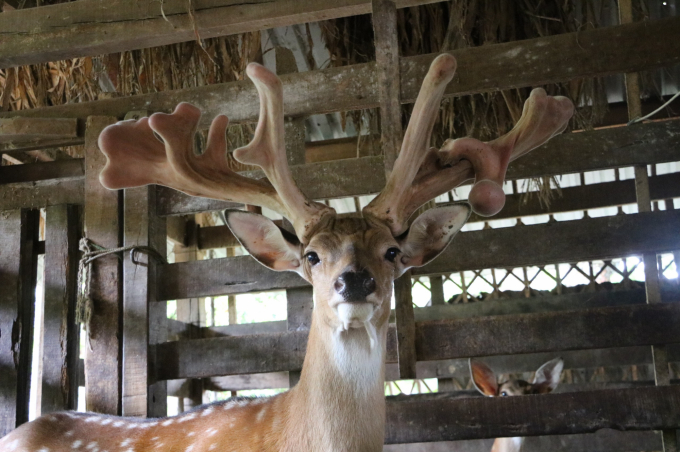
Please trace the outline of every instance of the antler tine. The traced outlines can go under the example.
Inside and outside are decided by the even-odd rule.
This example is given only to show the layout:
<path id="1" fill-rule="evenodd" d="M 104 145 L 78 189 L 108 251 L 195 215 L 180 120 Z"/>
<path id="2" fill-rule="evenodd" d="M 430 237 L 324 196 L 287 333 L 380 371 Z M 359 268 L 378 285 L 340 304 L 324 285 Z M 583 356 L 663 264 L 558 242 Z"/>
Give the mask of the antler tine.
<path id="1" fill-rule="evenodd" d="M 148 118 L 132 121 L 123 121 L 107 127 L 99 136 L 99 147 L 108 159 L 100 175 L 100 183 L 110 189 L 128 188 L 152 184 L 158 184 L 170 187 L 192 195 L 263 206 L 282 213 L 286 211 L 275 190 L 265 181 L 252 179 L 239 175 L 230 169 L 226 156 L 226 129 L 229 119 L 222 115 L 216 117 L 211 124 L 206 151 L 198 157 L 194 152 L 194 137 L 201 114 L 197 108 L 187 103 L 180 103 L 172 114 L 157 113 Z M 163 142 L 156 138 L 154 132 L 162 138 Z"/>
<path id="2" fill-rule="evenodd" d="M 490 216 L 499 212 L 504 205 L 505 195 L 502 188 L 508 163 L 535 148 L 543 144 L 555 135 L 564 131 L 574 111 L 573 103 L 564 96 L 548 97 L 543 89 L 538 88 L 533 90 L 523 109 L 522 117 L 511 131 L 502 137 L 487 143 L 471 138 L 462 138 L 445 142 L 441 150 L 431 149 L 428 159 L 420 169 L 411 197 L 406 205 L 409 215 L 425 202 L 451 190 L 467 180 L 475 178 L 475 182 L 469 196 L 469 202 L 476 213 L 483 216 Z"/>
<path id="3" fill-rule="evenodd" d="M 396 161 L 392 172 L 383 191 L 368 205 L 362 210 L 365 215 L 377 218 L 387 224 L 395 236 L 401 234 L 406 228 L 406 223 L 412 212 L 407 212 L 407 201 L 412 195 L 412 183 L 416 177 L 418 171 L 428 154 L 428 146 L 433 127 L 438 114 L 441 100 L 446 87 L 453 77 L 456 69 L 456 60 L 451 54 L 441 54 L 433 61 L 425 78 L 418 96 L 405 134 L 400 153 Z"/>
<path id="4" fill-rule="evenodd" d="M 304 243 L 309 235 L 326 216 L 335 214 L 334 209 L 320 203 L 309 200 L 299 189 L 294 181 L 285 155 L 283 100 L 282 85 L 280 80 L 277 76 L 260 64 L 252 63 L 247 66 L 247 73 L 254 83 L 260 97 L 260 117 L 253 139 L 250 144 L 234 151 L 234 157 L 239 161 L 245 164 L 253 164 L 261 167 L 269 180 L 275 188 L 286 212 L 285 216 L 291 221 L 298 237 Z"/>

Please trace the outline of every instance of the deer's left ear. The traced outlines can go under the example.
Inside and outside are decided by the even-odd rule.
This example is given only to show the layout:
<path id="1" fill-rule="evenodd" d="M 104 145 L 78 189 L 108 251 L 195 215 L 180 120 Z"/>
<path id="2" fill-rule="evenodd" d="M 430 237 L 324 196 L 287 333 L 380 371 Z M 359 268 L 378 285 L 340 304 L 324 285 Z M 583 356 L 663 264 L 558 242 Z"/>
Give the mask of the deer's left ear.
<path id="1" fill-rule="evenodd" d="M 412 224 L 405 236 L 401 241 L 402 254 L 398 262 L 397 274 L 400 275 L 409 268 L 423 266 L 435 258 L 444 250 L 468 219 L 471 209 L 467 204 L 458 204 L 444 207 L 429 210 L 420 215 Z"/>
<path id="2" fill-rule="evenodd" d="M 296 236 L 280 228 L 271 220 L 261 215 L 237 210 L 226 210 L 225 215 L 227 224 L 234 235 L 249 253 L 259 262 L 269 268 L 276 271 L 293 271 L 301 273 L 301 255 L 300 243 Z"/>
<path id="3" fill-rule="evenodd" d="M 534 389 L 539 393 L 548 393 L 553 391 L 558 386 L 563 368 L 564 364 L 562 358 L 556 358 L 545 363 L 537 370 L 533 381 Z"/>

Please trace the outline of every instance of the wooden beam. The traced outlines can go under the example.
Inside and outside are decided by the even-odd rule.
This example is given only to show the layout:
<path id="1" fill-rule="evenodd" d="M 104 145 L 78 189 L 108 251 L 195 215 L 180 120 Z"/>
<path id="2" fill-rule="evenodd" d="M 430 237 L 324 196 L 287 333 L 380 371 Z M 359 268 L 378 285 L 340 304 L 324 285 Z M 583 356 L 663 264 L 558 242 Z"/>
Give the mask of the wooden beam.
<path id="1" fill-rule="evenodd" d="M 106 4 L 94 4 L 87 8 L 64 5 L 45 6 L 38 9 L 7 11 L 0 19 L 0 28 L 3 32 L 0 48 L 0 68 L 38 63 L 71 58 L 113 53 L 195 40 L 197 34 L 203 39 L 212 37 L 231 35 L 290 25 L 369 13 L 371 9 L 371 0 L 341 0 L 333 2 L 326 0 L 311 0 L 302 5 L 297 0 L 255 1 L 247 3 L 231 0 L 196 0 L 193 5 L 196 28 L 189 16 L 186 3 L 180 0 L 167 0 L 161 5 L 151 0 L 115 0 Z M 399 8 L 437 2 L 441 0 L 398 0 Z"/>
<path id="2" fill-rule="evenodd" d="M 407 271 L 406 273 L 394 281 L 396 333 L 399 373 L 400 379 L 416 379 L 416 364 L 417 358 L 415 344 L 416 336 L 415 317 L 412 297 L 411 272 Z"/>
<path id="3" fill-rule="evenodd" d="M 382 157 L 366 157 L 358 159 L 350 159 L 302 165 L 292 167 L 291 171 L 296 182 L 301 191 L 311 198 L 320 199 L 354 196 L 381 191 L 385 184 Z M 231 208 L 242 206 L 238 204 L 198 197 L 193 197 L 163 186 L 159 192 L 157 211 L 160 216 L 179 215 Z M 240 173 L 248 176 L 258 178 L 263 177 L 263 173 L 258 171 Z"/>
<path id="4" fill-rule="evenodd" d="M 533 437 L 526 437 L 521 448 L 522 452 L 605 452 L 629 450 L 639 452 L 654 452 L 660 450 L 661 442 L 659 435 L 651 431 L 627 431 L 621 432 L 609 429 L 604 429 L 591 434 L 560 435 Z M 450 442 L 438 442 L 386 445 L 383 452 L 449 452 L 453 450 L 457 452 L 487 452 L 491 450 L 494 439 L 483 439 L 481 440 L 469 440 Z"/>
<path id="5" fill-rule="evenodd" d="M 543 265 L 555 263 L 578 262 L 599 259 L 608 259 L 651 252 L 669 252 L 680 248 L 680 236 L 677 225 L 680 220 L 680 211 L 655 212 L 605 217 L 504 228 L 459 233 L 445 251 L 428 265 L 413 270 L 414 275 L 440 274 L 473 269 L 517 267 L 528 265 Z"/>
<path id="6" fill-rule="evenodd" d="M 85 367 L 86 391 L 86 406 L 88 411 L 115 415 L 120 413 L 120 390 L 119 319 L 120 303 L 122 299 L 122 270 L 120 261 L 116 255 L 108 255 L 93 262 L 91 279 L 90 294 L 92 305 L 89 342 L 92 347 L 86 347 Z M 107 249 L 111 249 L 120 247 L 119 236 L 119 215 L 122 208 L 119 198 L 119 191 L 108 190 L 99 183 L 99 174 L 107 159 L 99 149 L 97 142 L 100 132 L 107 126 L 116 122 L 116 118 L 101 116 L 88 117 L 85 138 L 85 178 L 84 235 L 96 244 Z"/>
<path id="7" fill-rule="evenodd" d="M 444 95 L 453 96 L 521 87 L 669 66 L 680 62 L 680 16 L 650 22 L 641 22 L 507 43 L 460 49 L 451 52 L 458 60 L 458 72 Z M 219 114 L 227 114 L 233 123 L 254 122 L 259 114 L 259 104 L 255 88 L 249 80 L 182 90 L 133 96 L 68 105 L 0 113 L 0 117 L 32 117 L 83 118 L 92 115 L 104 115 L 122 118 L 128 111 L 141 110 L 170 112 L 181 101 L 191 102 L 203 111 L 202 127 L 207 127 L 212 119 Z M 299 116 L 379 107 L 375 62 L 281 76 L 287 115 Z M 428 68 L 437 54 L 401 58 L 401 103 L 414 102 Z M 15 22 L 34 26 L 36 22 L 28 20 Z M 73 34 L 79 41 L 88 42 L 82 35 Z M 125 36 L 138 37 L 125 28 Z M 3 50 L 16 48 L 10 45 L 2 45 Z M 90 9 L 74 3 L 85 12 Z M 18 46 L 22 53 L 26 52 L 25 46 Z"/>
<path id="8" fill-rule="evenodd" d="M 401 148 L 402 137 L 401 108 L 399 49 L 397 18 L 397 8 L 395 2 L 391 0 L 372 0 L 372 18 L 374 33 L 376 60 L 376 75 L 380 108 L 381 146 L 385 162 L 385 171 L 389 174 L 392 169 Z"/>
<path id="9" fill-rule="evenodd" d="M 458 234 L 448 248 L 438 257 L 426 266 L 413 269 L 413 275 L 441 274 L 476 269 L 513 267 L 614 258 L 649 252 L 667 252 L 680 248 L 680 236 L 677 232 L 677 225 L 680 221 L 680 211 L 662 211 L 650 213 L 585 219 L 577 221 L 557 222 L 517 227 L 464 232 Z M 264 267 L 249 256 L 235 257 L 166 265 L 159 267 L 159 279 L 164 282 L 158 290 L 160 299 L 169 300 L 206 296 L 234 294 L 301 287 L 309 285 L 299 275 L 289 272 L 275 272 Z"/>
<path id="10" fill-rule="evenodd" d="M 32 163 L 19 165 L 4 166 L 0 167 L 0 184 L 8 184 L 26 182 L 32 182 L 57 179 L 66 179 L 75 178 L 82 179 L 84 174 L 83 159 L 67 159 L 51 162 Z"/>
<path id="11" fill-rule="evenodd" d="M 66 140 L 73 139 L 78 137 L 78 129 L 77 120 L 73 118 L 25 118 L 17 117 L 15 118 L 0 119 L 0 142 L 5 143 L 11 142 L 18 143 L 27 141 L 46 140 Z"/>
<path id="12" fill-rule="evenodd" d="M 0 216 L 0 294 L 0 369 L 0 435 L 4 436 L 28 420 L 34 316 L 35 290 L 37 267 L 34 245 L 38 240 L 38 212 L 26 210 L 3 211 Z"/>
<path id="13" fill-rule="evenodd" d="M 122 346 L 123 350 L 122 391 L 122 415 L 127 416 L 147 417 L 148 387 L 152 381 L 148 373 L 147 355 L 149 340 L 149 306 L 157 302 L 155 292 L 157 285 L 156 276 L 157 258 L 145 253 L 139 252 L 134 255 L 138 263 L 133 263 L 128 254 L 123 259 L 123 325 Z M 164 260 L 166 253 L 166 241 L 165 220 L 154 215 L 156 186 L 125 189 L 124 208 L 124 246 L 150 247 L 157 251 Z"/>
<path id="14" fill-rule="evenodd" d="M 676 409 L 680 401 L 680 386 L 591 391 L 587 392 L 516 397 L 488 398 L 480 397 L 430 400 L 426 397 L 410 396 L 401 401 L 388 398 L 385 440 L 387 444 L 486 438 L 561 434 L 592 433 L 606 427 L 621 430 L 654 430 L 680 427 L 680 412 Z"/>
<path id="15" fill-rule="evenodd" d="M 677 302 L 658 305 L 643 305 L 612 307 L 572 311 L 535 314 L 498 316 L 423 322 L 416 322 L 416 352 L 418 361 L 426 361 L 483 356 L 622 347 L 680 342 L 680 331 L 672 326 L 680 323 L 680 308 Z M 169 342 L 157 345 L 156 371 L 159 379 L 194 378 L 227 375 L 300 370 L 306 349 L 307 331 L 290 332 Z M 396 330 L 391 327 L 388 333 L 387 362 L 397 362 Z"/>
<path id="16" fill-rule="evenodd" d="M 84 200 L 84 184 L 82 179 L 69 179 L 65 180 L 53 180 L 37 182 L 38 183 L 31 182 L 12 184 L 0 184 L 0 211 L 24 208 L 37 208 L 65 204 L 78 204 L 82 205 Z"/>
<path id="17" fill-rule="evenodd" d="M 81 232 L 81 219 L 78 207 L 71 205 L 49 206 L 46 210 L 45 233 L 44 312 L 41 414 L 68 409 L 77 409 L 78 383 L 78 364 L 80 353 L 80 325 L 76 323 L 78 252 L 78 243 Z"/>

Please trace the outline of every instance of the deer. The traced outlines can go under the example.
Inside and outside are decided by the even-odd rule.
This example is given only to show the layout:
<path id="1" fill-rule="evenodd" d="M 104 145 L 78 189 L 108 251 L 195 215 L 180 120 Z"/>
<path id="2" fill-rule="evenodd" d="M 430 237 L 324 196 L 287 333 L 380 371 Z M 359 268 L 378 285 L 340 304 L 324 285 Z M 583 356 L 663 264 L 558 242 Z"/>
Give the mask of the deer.
<path id="1" fill-rule="evenodd" d="M 268 398 L 234 399 L 202 406 L 174 417 L 156 419 L 122 418 L 90 413 L 63 412 L 48 414 L 21 426 L 0 441 L 0 450 L 14 452 L 115 452 L 303 451 L 362 452 L 381 451 L 384 443 L 385 410 L 384 388 L 386 345 L 393 281 L 412 267 L 423 266 L 439 255 L 465 223 L 472 210 L 484 215 L 495 215 L 504 205 L 503 183 L 508 163 L 564 131 L 575 107 L 567 97 L 549 97 L 543 89 L 534 89 L 525 104 L 521 118 L 511 132 L 487 143 L 469 137 L 446 141 L 440 149 L 428 146 L 443 95 L 456 70 L 456 59 L 448 53 L 435 57 L 424 79 L 396 161 L 382 192 L 354 217 L 338 216 L 333 208 L 304 196 L 293 180 L 285 155 L 282 83 L 275 74 L 256 62 L 247 66 L 247 74 L 256 87 L 260 100 L 259 119 L 251 143 L 232 152 L 238 162 L 261 167 L 267 179 L 251 179 L 231 170 L 227 161 L 226 116 L 220 114 L 212 120 L 204 153 L 196 156 L 193 142 L 202 112 L 188 103 L 180 103 L 171 114 L 159 113 L 136 120 L 121 121 L 104 129 L 99 138 L 99 147 L 108 160 L 99 177 L 102 184 L 111 190 L 159 184 L 193 195 L 265 207 L 290 220 L 292 231 L 281 228 L 264 216 L 243 210 L 227 210 L 224 218 L 241 245 L 259 262 L 273 271 L 295 271 L 313 286 L 313 312 L 304 362 L 298 384 L 284 393 Z M 410 217 L 423 204 L 471 179 L 474 183 L 468 203 L 458 203 L 428 210 L 410 221 Z"/>
<path id="2" fill-rule="evenodd" d="M 489 397 L 503 397 L 536 394 L 545 394 L 554 391 L 559 384 L 564 364 L 562 358 L 555 358 L 545 363 L 538 368 L 531 383 L 520 379 L 510 380 L 499 383 L 496 375 L 487 365 L 480 361 L 470 360 L 471 379 L 476 389 L 483 395 Z M 490 452 L 520 452 L 523 443 L 524 437 L 508 437 L 506 438 L 496 438 Z"/>

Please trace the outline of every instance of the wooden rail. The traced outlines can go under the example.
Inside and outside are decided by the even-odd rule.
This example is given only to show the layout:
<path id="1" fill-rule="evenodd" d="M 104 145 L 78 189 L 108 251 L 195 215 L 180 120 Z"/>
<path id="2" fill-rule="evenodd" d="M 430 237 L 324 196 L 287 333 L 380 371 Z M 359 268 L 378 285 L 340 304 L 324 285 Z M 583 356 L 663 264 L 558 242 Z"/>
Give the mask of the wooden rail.
<path id="1" fill-rule="evenodd" d="M 521 315 L 497 316 L 424 322 L 416 322 L 416 353 L 418 362 L 481 356 L 549 352 L 676 343 L 680 342 L 680 303 L 665 303 L 658 305 L 636 305 Z M 307 331 L 287 332 L 169 342 L 155 345 L 156 361 L 153 365 L 157 379 L 198 378 L 227 375 L 301 370 L 306 348 Z M 397 361 L 395 328 L 389 327 L 386 362 L 393 363 Z"/>
<path id="2" fill-rule="evenodd" d="M 591 391 L 587 392 L 495 398 L 476 397 L 453 399 L 410 396 L 401 400 L 388 398 L 385 443 L 405 443 L 502 437 L 589 433 L 605 428 L 620 430 L 658 430 L 664 428 L 676 428 L 680 423 L 680 386 Z"/>
<path id="3" fill-rule="evenodd" d="M 458 73 L 447 89 L 446 96 L 458 96 L 467 94 L 538 85 L 581 78 L 652 69 L 680 63 L 680 16 L 651 22 L 642 22 L 521 41 L 455 50 L 451 53 L 458 59 Z M 169 112 L 181 101 L 189 102 L 201 109 L 204 114 L 201 125 L 207 127 L 212 118 L 219 114 L 227 114 L 233 123 L 254 122 L 259 113 L 256 90 L 249 80 L 195 88 L 51 107 L 0 113 L 0 117 L 30 117 L 85 118 L 92 115 L 104 115 L 122 118 L 129 111 L 140 110 Z M 298 116 L 378 107 L 376 71 L 375 62 L 281 76 L 287 115 Z M 428 67 L 436 54 L 401 58 L 401 103 L 410 103 L 415 100 Z M 3 50 L 12 47 L 2 44 Z"/>

